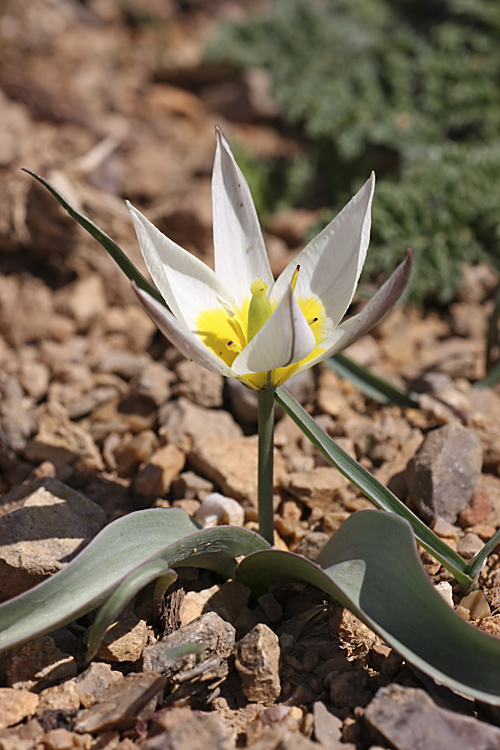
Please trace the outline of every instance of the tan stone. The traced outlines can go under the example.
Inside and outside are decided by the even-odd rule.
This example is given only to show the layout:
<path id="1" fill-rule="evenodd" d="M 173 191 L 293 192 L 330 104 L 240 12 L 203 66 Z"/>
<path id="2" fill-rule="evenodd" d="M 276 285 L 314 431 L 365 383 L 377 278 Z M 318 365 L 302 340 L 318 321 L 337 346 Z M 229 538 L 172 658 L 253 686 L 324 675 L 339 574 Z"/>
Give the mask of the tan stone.
<path id="1" fill-rule="evenodd" d="M 27 718 L 33 716 L 39 703 L 39 696 L 30 692 L 17 690 L 10 688 L 0 688 L 0 730 L 17 724 Z"/>
<path id="2" fill-rule="evenodd" d="M 190 450 L 195 439 L 199 439 L 203 436 L 208 436 L 214 442 L 221 438 L 238 440 L 243 434 L 241 427 L 237 424 L 229 413 L 223 410 L 209 410 L 192 403 L 185 398 L 181 397 L 175 401 L 169 401 L 160 408 L 159 415 L 160 428 L 158 433 L 169 443 L 173 443 L 186 452 Z"/>
<path id="3" fill-rule="evenodd" d="M 244 694 L 250 702 L 256 702 L 270 705 L 277 699 L 281 691 L 279 671 L 280 649 L 278 636 L 265 624 L 257 624 L 252 630 L 237 643 L 235 665 L 240 675 Z"/>
<path id="4" fill-rule="evenodd" d="M 183 360 L 176 366 L 176 371 L 180 381 L 172 390 L 173 394 L 177 396 L 183 396 L 187 398 L 197 405 L 208 408 L 220 408 L 223 403 L 223 393 L 224 379 L 220 374 L 205 370 L 195 363 L 189 360 Z"/>
<path id="5" fill-rule="evenodd" d="M 188 459 L 194 468 L 220 488 L 221 492 L 239 502 L 257 504 L 257 486 L 258 452 L 257 440 L 253 437 L 245 437 L 234 440 L 202 435 L 194 439 L 192 448 L 188 455 Z M 274 481 L 276 488 L 279 484 L 280 479 L 285 473 L 283 460 L 277 451 L 275 451 Z"/>
<path id="6" fill-rule="evenodd" d="M 350 493 L 349 489 L 350 483 L 335 467 L 318 467 L 309 472 L 291 473 L 284 481 L 284 487 L 288 492 L 311 508 L 317 506 L 326 510 L 335 510 L 337 505 L 346 499 Z"/>
<path id="7" fill-rule="evenodd" d="M 145 621 L 136 617 L 131 611 L 125 610 L 116 622 L 109 626 L 105 632 L 96 654 L 98 658 L 111 662 L 135 662 L 140 658 L 148 640 L 148 632 L 147 625 Z"/>
<path id="8" fill-rule="evenodd" d="M 38 434 L 26 445 L 25 454 L 27 460 L 37 463 L 46 460 L 62 463 L 75 463 L 82 468 L 100 470 L 105 468 L 98 449 L 89 433 L 77 424 L 70 421 L 66 409 L 58 403 L 50 402 L 40 407 L 37 414 Z"/>
<path id="9" fill-rule="evenodd" d="M 57 710 L 70 712 L 78 710 L 80 706 L 80 700 L 75 681 L 71 680 L 55 686 L 47 688 L 40 693 L 40 702 L 37 709 L 37 716 L 39 717 L 47 710 L 55 711 Z"/>
<path id="10" fill-rule="evenodd" d="M 185 465 L 186 458 L 183 452 L 174 445 L 169 444 L 158 449 L 151 455 L 147 463 L 142 466 L 135 478 L 133 484 L 134 490 L 140 494 L 146 496 L 161 496 L 167 493 L 174 479 L 179 476 Z"/>

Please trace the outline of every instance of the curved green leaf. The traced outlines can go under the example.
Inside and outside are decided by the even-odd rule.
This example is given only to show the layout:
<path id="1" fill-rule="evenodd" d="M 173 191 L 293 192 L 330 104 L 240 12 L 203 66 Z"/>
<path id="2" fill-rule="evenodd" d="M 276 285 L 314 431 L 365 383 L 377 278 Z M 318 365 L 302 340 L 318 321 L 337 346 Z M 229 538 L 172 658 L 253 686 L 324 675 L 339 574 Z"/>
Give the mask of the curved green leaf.
<path id="1" fill-rule="evenodd" d="M 135 282 L 139 288 L 143 289 L 161 303 L 166 306 L 166 302 L 158 291 L 141 273 L 134 265 L 118 245 L 102 230 L 67 201 L 64 197 L 52 184 L 36 173 L 26 168 L 22 170 L 29 174 L 44 186 L 57 200 L 70 216 L 78 222 L 90 235 L 94 237 L 115 261 L 120 268 L 130 280 Z"/>
<path id="2" fill-rule="evenodd" d="M 469 563 L 468 568 L 468 575 L 474 580 L 481 569 L 488 556 L 491 554 L 500 541 L 500 528 L 476 554 Z"/>
<path id="3" fill-rule="evenodd" d="M 26 592 L 0 605 L 0 651 L 53 630 L 80 617 L 102 603 L 130 572 L 147 561 L 160 558 L 171 567 L 178 565 L 205 567 L 228 577 L 232 577 L 235 567 L 235 558 L 270 546 L 260 537 L 247 529 L 226 526 L 200 530 L 199 525 L 184 511 L 172 508 L 139 511 L 120 518 L 103 529 L 78 556 L 59 572 Z"/>
<path id="4" fill-rule="evenodd" d="M 175 582 L 177 575 L 169 566 L 167 562 L 160 559 L 155 559 L 141 565 L 136 570 L 129 573 L 126 577 L 116 588 L 101 608 L 94 621 L 89 635 L 86 659 L 87 663 L 93 658 L 98 648 L 106 629 L 115 621 L 119 614 L 142 588 L 160 576 L 168 586 Z"/>
<path id="5" fill-rule="evenodd" d="M 440 683 L 491 704 L 500 705 L 500 640 L 489 636 L 463 621 L 446 603 L 429 581 L 417 553 L 414 537 L 408 522 L 394 515 L 374 510 L 356 512 L 346 520 L 321 552 L 315 563 L 295 554 L 272 550 L 257 552 L 244 559 L 237 568 L 236 579 L 246 584 L 258 595 L 265 592 L 270 584 L 277 581 L 301 581 L 313 584 L 335 598 L 378 634 L 404 658 Z"/>
<path id="6" fill-rule="evenodd" d="M 358 387 L 361 392 L 367 396 L 374 399 L 383 404 L 396 404 L 401 406 L 419 409 L 420 405 L 417 394 L 406 392 L 384 379 L 376 375 L 364 366 L 358 364 L 342 353 L 338 353 L 325 360 L 325 364 L 340 377 L 348 380 Z"/>
<path id="7" fill-rule="evenodd" d="M 453 550 L 429 528 L 391 492 L 363 467 L 338 446 L 316 423 L 312 418 L 281 385 L 276 390 L 275 399 L 289 415 L 326 459 L 346 477 L 380 509 L 404 518 L 409 522 L 419 543 L 448 569 L 464 588 L 468 589 L 472 583 L 465 560 Z"/>

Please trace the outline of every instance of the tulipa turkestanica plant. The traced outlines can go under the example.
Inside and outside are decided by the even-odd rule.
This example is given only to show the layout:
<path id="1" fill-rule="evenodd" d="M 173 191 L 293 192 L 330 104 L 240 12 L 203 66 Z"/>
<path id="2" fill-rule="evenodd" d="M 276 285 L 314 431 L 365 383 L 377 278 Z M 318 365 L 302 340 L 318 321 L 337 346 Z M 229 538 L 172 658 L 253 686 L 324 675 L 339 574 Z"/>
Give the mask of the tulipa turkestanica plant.
<path id="1" fill-rule="evenodd" d="M 276 281 L 272 275 L 250 190 L 219 128 L 213 177 L 214 271 L 166 237 L 134 207 L 129 207 L 146 264 L 156 287 L 143 277 L 112 239 L 72 206 L 49 182 L 32 173 L 88 232 L 95 237 L 129 277 L 142 305 L 166 336 L 185 354 L 206 369 L 237 379 L 259 394 L 259 453 L 258 494 L 260 535 L 243 528 L 225 526 L 203 529 L 183 510 L 160 508 L 134 512 L 109 524 L 63 569 L 39 585 L 0 606 L 0 651 L 51 631 L 102 604 L 89 638 L 88 658 L 92 657 L 104 632 L 127 602 L 148 583 L 156 579 L 155 602 L 176 578 L 176 565 L 202 566 L 247 584 L 257 597 L 274 581 L 300 581 L 314 584 L 346 606 L 413 665 L 445 685 L 488 703 L 500 705 L 500 641 L 466 624 L 433 588 L 418 556 L 415 539 L 453 574 L 464 590 L 471 587 L 485 559 L 498 542 L 499 532 L 467 563 L 368 472 L 338 446 L 282 386 L 288 377 L 345 349 L 374 326 L 402 294 L 410 274 L 411 252 L 359 314 L 342 321 L 355 293 L 368 248 L 375 179 L 373 175 L 332 222 L 290 263 Z M 380 509 L 359 511 L 346 520 L 313 562 L 293 553 L 273 549 L 273 402 L 277 401 L 329 462 L 335 466 Z"/>
<path id="2" fill-rule="evenodd" d="M 145 291 L 135 286 L 140 301 L 162 332 L 188 357 L 207 369 L 238 380 L 259 393 L 259 532 L 269 543 L 273 544 L 273 428 L 274 389 L 293 375 L 322 361 L 350 345 L 377 323 L 397 300 L 406 286 L 411 268 L 411 255 L 374 297 L 364 313 L 341 323 L 354 295 L 368 250 L 375 179 L 374 173 L 337 217 L 305 247 L 274 281 L 257 215 L 248 185 L 221 130 L 216 128 L 217 142 L 212 182 L 214 257 L 215 271 L 166 237 L 136 209 L 129 205 L 140 246 L 147 268 L 168 309 Z"/>

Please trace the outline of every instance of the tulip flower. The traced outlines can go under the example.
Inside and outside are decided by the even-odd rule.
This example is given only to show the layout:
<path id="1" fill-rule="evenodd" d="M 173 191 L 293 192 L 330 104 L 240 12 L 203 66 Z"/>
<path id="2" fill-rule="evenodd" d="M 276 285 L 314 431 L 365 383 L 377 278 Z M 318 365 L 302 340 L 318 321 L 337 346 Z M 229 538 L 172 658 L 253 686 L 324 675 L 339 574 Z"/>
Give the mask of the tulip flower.
<path id="1" fill-rule="evenodd" d="M 140 301 L 160 329 L 183 354 L 207 369 L 239 380 L 252 389 L 265 390 L 274 388 L 296 373 L 317 363 L 349 346 L 378 322 L 399 297 L 407 282 L 411 261 L 409 256 L 359 314 L 341 323 L 356 290 L 368 249 L 375 178 L 373 174 L 335 219 L 312 240 L 274 281 L 256 212 L 248 185 L 221 131 L 217 128 L 217 144 L 212 181 L 215 271 L 165 236 L 135 208 L 129 205 L 144 260 L 154 282 L 166 302 L 168 309 L 143 290 L 135 288 Z"/>

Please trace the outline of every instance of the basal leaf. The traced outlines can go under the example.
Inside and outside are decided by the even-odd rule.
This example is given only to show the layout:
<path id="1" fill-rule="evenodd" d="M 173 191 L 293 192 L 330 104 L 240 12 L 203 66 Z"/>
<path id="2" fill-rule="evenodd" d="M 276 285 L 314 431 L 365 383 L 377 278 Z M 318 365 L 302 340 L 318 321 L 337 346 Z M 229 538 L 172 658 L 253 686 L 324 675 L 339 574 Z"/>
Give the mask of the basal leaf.
<path id="1" fill-rule="evenodd" d="M 411 527 L 407 521 L 392 514 L 366 510 L 357 512 L 347 519 L 324 548 L 315 563 L 295 554 L 274 550 L 260 551 L 244 559 L 237 568 L 236 579 L 251 587 L 255 595 L 263 594 L 270 584 L 277 581 L 301 581 L 313 584 L 335 598 L 378 634 L 405 659 L 439 682 L 487 703 L 500 705 L 500 640 L 487 635 L 461 619 L 449 606 L 431 584 L 419 559 Z"/>
<path id="2" fill-rule="evenodd" d="M 139 566 L 125 577 L 102 606 L 94 621 L 89 635 L 86 660 L 90 661 L 97 651 L 106 629 L 115 621 L 118 616 L 139 591 L 152 581 L 161 577 L 168 587 L 176 580 L 177 574 L 170 568 L 168 563 L 161 559 L 154 559 Z"/>
<path id="3" fill-rule="evenodd" d="M 178 565 L 205 567 L 231 578 L 235 568 L 235 557 L 269 547 L 267 543 L 255 533 L 245 529 L 226 526 L 200 530 L 199 525 L 186 513 L 179 509 L 152 509 L 129 514 L 108 525 L 90 542 L 88 546 L 63 569 L 28 591 L 0 605 L 0 651 L 53 630 L 80 617 L 102 603 L 129 573 L 150 560 L 161 559 L 171 567 Z"/>
<path id="4" fill-rule="evenodd" d="M 276 390 L 276 400 L 329 462 L 345 476 L 379 508 L 404 518 L 411 524 L 418 542 L 446 567 L 455 577 L 465 589 L 469 588 L 472 582 L 467 570 L 467 563 L 428 527 L 391 492 L 363 467 L 338 446 L 316 423 L 312 418 L 281 385 Z"/>

